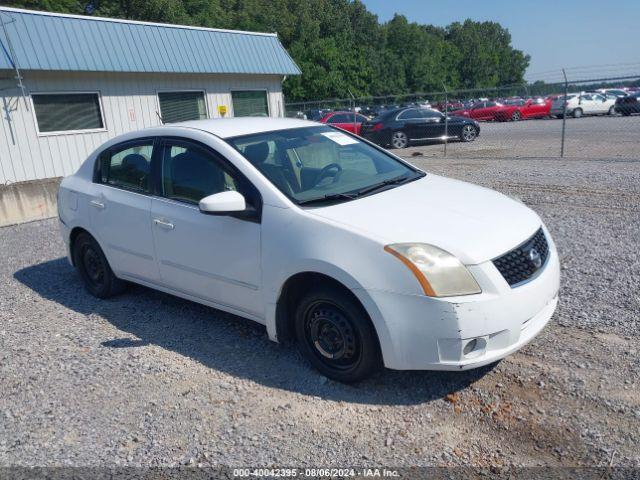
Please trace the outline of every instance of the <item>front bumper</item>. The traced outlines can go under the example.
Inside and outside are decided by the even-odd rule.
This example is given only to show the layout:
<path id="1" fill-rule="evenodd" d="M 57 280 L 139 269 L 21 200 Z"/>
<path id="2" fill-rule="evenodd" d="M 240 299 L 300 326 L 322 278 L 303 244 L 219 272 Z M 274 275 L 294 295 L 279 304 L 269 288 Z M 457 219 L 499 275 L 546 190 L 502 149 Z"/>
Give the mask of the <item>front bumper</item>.
<path id="1" fill-rule="evenodd" d="M 523 347 L 539 333 L 550 320 L 557 306 L 560 274 L 558 255 L 550 240 L 550 254 L 545 265 L 533 279 L 515 288 L 510 287 L 490 260 L 469 268 L 483 290 L 481 294 L 437 299 L 424 296 L 378 291 L 366 291 L 377 307 L 377 312 L 387 328 L 389 334 L 380 340 L 385 366 L 389 368 L 403 370 L 462 370 L 475 368 L 492 363 Z M 475 347 L 465 353 L 465 346 L 475 339 Z"/>

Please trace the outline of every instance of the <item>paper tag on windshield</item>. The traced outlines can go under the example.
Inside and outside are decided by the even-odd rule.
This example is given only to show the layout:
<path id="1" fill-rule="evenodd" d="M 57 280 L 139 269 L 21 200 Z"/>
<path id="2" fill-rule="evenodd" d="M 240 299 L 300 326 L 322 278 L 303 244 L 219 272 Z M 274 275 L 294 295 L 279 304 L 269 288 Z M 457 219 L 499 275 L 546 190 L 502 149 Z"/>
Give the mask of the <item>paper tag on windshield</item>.
<path id="1" fill-rule="evenodd" d="M 344 145 L 357 144 L 358 141 L 349 136 L 344 134 L 340 132 L 324 132 L 320 134 L 339 144 L 340 145 Z"/>

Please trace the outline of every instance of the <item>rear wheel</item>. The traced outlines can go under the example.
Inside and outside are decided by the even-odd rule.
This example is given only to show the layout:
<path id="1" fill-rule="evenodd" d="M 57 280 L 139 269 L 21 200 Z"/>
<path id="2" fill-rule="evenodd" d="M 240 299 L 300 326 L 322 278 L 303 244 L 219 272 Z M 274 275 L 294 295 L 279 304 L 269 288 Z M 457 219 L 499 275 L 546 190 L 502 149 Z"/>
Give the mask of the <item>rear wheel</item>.
<path id="1" fill-rule="evenodd" d="M 582 117 L 583 113 L 583 112 L 581 108 L 576 108 L 573 112 L 573 116 L 574 118 L 578 118 Z"/>
<path id="2" fill-rule="evenodd" d="M 609 115 L 611 116 L 616 114 L 615 107 L 613 106 L 611 106 L 608 112 L 608 116 Z"/>
<path id="3" fill-rule="evenodd" d="M 409 142 L 408 138 L 405 132 L 401 131 L 397 131 L 392 134 L 391 144 L 394 148 L 401 149 L 407 147 Z"/>
<path id="4" fill-rule="evenodd" d="M 472 125 L 467 124 L 462 127 L 461 136 L 462 141 L 465 142 L 470 142 L 475 140 L 477 136 L 477 129 Z"/>
<path id="5" fill-rule="evenodd" d="M 516 110 L 516 111 L 513 112 L 511 118 L 512 121 L 519 121 L 521 118 L 521 112 Z"/>
<path id="6" fill-rule="evenodd" d="M 108 298 L 123 291 L 126 284 L 115 276 L 102 250 L 96 240 L 90 235 L 86 233 L 80 233 L 74 242 L 73 255 L 75 265 L 80 275 L 87 290 L 93 295 L 99 298 Z"/>
<path id="7" fill-rule="evenodd" d="M 301 298 L 295 311 L 295 326 L 297 342 L 302 353 L 322 374 L 337 381 L 349 383 L 364 379 L 380 368 L 382 363 L 375 331 L 366 313 L 358 303 L 347 293 L 337 288 L 328 286 L 319 288 Z"/>

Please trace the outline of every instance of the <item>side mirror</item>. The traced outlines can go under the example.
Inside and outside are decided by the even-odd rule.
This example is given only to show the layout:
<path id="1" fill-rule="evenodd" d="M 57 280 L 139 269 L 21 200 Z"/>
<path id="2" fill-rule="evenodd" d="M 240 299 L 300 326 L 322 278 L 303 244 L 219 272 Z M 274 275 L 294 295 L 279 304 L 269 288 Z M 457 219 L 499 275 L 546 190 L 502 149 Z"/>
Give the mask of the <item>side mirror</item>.
<path id="1" fill-rule="evenodd" d="M 242 212 L 246 210 L 246 202 L 243 195 L 236 191 L 227 191 L 210 195 L 200 200 L 199 205 L 200 211 L 205 214 L 218 215 L 225 215 L 233 213 Z"/>

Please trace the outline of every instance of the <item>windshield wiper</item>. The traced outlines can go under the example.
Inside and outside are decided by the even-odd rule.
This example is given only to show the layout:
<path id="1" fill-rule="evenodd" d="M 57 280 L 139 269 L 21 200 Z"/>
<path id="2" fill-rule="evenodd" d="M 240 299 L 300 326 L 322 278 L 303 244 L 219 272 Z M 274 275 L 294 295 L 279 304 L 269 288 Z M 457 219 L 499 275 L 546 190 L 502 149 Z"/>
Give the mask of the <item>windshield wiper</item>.
<path id="1" fill-rule="evenodd" d="M 352 200 L 358 197 L 358 194 L 340 193 L 335 193 L 333 194 L 329 194 L 319 197 L 317 197 L 305 200 L 302 200 L 297 203 L 300 205 L 306 205 L 315 203 L 319 203 L 327 201 L 338 200 L 344 199 L 347 200 Z"/>
<path id="2" fill-rule="evenodd" d="M 416 172 L 416 175 L 412 176 L 401 176 L 389 179 L 350 193 L 338 193 L 328 194 L 323 196 L 300 201 L 297 203 L 300 205 L 306 205 L 334 200 L 352 200 L 379 190 L 387 186 L 403 184 L 424 177 L 426 174 L 422 172 Z"/>
<path id="3" fill-rule="evenodd" d="M 362 196 L 379 190 L 384 187 L 392 185 L 396 185 L 404 183 L 420 178 L 425 175 L 417 175 L 415 176 L 401 176 L 389 179 L 370 186 L 364 188 L 355 192 L 355 195 Z"/>

